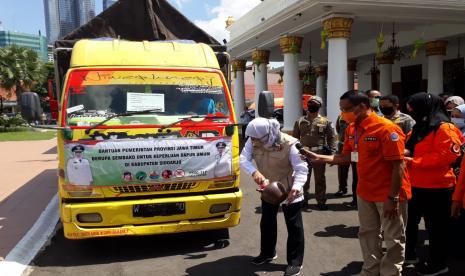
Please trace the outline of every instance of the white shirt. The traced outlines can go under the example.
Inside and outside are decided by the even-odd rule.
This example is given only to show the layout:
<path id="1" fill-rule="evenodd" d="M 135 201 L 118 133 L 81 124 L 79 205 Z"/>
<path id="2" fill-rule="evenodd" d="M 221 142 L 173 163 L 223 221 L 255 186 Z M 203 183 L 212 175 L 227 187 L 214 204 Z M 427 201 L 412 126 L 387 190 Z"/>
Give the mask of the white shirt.
<path id="1" fill-rule="evenodd" d="M 307 179 L 308 171 L 308 167 L 306 163 L 301 159 L 299 152 L 294 144 L 290 149 L 289 161 L 290 161 L 294 171 L 294 175 L 293 176 L 294 180 L 292 188 L 302 191 L 304 185 Z M 257 169 L 252 162 L 253 146 L 250 137 L 246 142 L 240 156 L 240 162 L 241 168 L 245 170 L 251 176 Z M 303 194 L 290 203 L 294 203 L 304 200 Z"/>
<path id="2" fill-rule="evenodd" d="M 226 151 L 225 150 L 221 156 L 219 153 L 215 155 L 215 159 L 216 161 L 214 169 L 214 177 L 220 177 L 227 176 L 232 174 L 231 161 L 231 154 L 229 150 Z"/>
<path id="3" fill-rule="evenodd" d="M 86 159 L 84 159 L 73 158 L 68 160 L 67 165 L 66 172 L 67 178 L 70 183 L 70 184 L 79 185 L 90 185 L 93 180 L 91 172 L 90 167 L 89 161 Z"/>

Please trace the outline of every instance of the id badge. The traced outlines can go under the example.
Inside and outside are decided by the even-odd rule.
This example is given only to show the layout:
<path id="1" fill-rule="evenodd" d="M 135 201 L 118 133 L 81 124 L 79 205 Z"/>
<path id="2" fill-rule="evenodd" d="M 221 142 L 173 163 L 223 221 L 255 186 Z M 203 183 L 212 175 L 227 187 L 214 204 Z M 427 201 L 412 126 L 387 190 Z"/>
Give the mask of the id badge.
<path id="1" fill-rule="evenodd" d="M 358 162 L 359 156 L 358 157 L 358 152 L 354 151 L 355 152 L 351 152 L 351 162 Z"/>

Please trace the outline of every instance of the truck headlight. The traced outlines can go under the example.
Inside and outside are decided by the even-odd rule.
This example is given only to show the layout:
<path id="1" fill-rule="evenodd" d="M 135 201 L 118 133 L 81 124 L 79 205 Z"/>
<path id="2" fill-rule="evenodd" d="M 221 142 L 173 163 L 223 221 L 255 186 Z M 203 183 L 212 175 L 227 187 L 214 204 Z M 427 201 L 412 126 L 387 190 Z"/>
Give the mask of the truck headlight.
<path id="1" fill-rule="evenodd" d="M 225 212 L 229 210 L 231 208 L 232 204 L 230 203 L 221 203 L 219 204 L 213 204 L 210 208 L 210 210 L 209 210 L 211 214 Z"/>
<path id="2" fill-rule="evenodd" d="M 83 213 L 77 215 L 77 220 L 82 223 L 98 223 L 102 222 L 102 216 L 98 213 Z"/>

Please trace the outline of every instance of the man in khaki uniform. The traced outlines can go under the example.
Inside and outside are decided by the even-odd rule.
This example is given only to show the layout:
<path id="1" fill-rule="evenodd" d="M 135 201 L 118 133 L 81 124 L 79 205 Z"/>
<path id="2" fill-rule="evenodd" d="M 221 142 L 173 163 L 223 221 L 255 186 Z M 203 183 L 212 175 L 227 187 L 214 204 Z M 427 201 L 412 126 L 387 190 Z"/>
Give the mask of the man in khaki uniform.
<path id="1" fill-rule="evenodd" d="M 336 141 L 335 132 L 329 119 L 319 114 L 319 110 L 322 105 L 322 99 L 317 96 L 313 96 L 308 102 L 307 115 L 300 118 L 295 123 L 293 131 L 293 136 L 301 141 L 301 144 L 310 150 L 322 154 L 331 155 L 336 152 Z M 325 169 L 326 165 L 323 163 L 318 163 L 311 166 L 314 172 L 315 188 L 315 194 L 318 208 L 321 210 L 327 210 L 328 208 L 326 204 L 326 188 Z M 311 173 L 311 169 L 309 166 L 309 172 L 307 181 L 304 186 L 304 204 L 308 206 Z"/>

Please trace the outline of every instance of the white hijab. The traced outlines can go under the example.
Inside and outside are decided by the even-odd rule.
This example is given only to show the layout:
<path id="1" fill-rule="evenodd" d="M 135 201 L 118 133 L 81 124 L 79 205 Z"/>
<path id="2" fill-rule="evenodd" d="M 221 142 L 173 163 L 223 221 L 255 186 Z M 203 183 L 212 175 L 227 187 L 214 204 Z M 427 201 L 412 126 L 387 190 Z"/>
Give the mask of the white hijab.
<path id="1" fill-rule="evenodd" d="M 280 137 L 280 126 L 279 122 L 275 119 L 268 119 L 260 117 L 252 120 L 247 126 L 245 134 L 247 136 L 259 139 L 267 139 L 262 141 L 266 148 L 270 148 L 279 141 Z"/>

